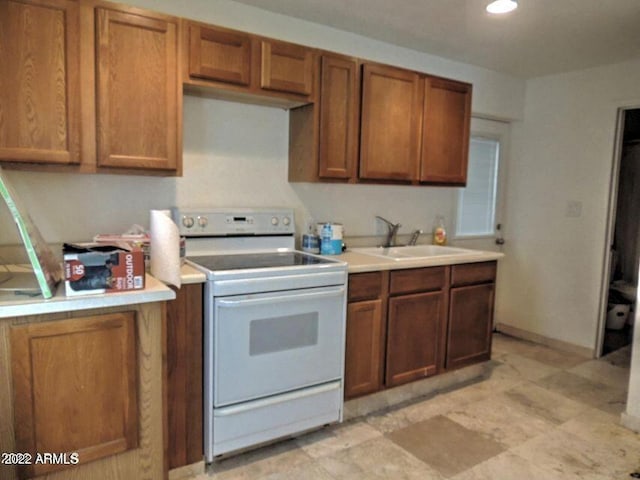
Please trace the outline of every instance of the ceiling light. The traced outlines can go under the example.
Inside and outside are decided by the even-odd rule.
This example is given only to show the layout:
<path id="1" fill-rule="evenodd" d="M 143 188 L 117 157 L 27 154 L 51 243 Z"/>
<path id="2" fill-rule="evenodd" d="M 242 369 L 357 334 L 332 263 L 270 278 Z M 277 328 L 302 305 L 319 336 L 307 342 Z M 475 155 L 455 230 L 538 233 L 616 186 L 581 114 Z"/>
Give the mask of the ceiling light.
<path id="1" fill-rule="evenodd" d="M 494 14 L 503 14 L 515 10 L 518 6 L 517 0 L 496 0 L 488 4 L 486 8 L 487 12 Z"/>

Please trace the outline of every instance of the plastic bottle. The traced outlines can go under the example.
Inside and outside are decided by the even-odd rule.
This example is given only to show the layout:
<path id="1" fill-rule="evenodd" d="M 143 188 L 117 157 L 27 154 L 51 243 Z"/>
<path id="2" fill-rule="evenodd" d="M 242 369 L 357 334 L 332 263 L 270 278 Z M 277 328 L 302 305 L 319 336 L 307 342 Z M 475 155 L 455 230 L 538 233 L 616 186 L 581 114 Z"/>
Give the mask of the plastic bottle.
<path id="1" fill-rule="evenodd" d="M 314 222 L 312 220 L 308 227 L 308 231 L 302 237 L 302 250 L 306 252 L 313 253 L 317 254 L 320 253 L 320 239 L 313 229 Z"/>
<path id="2" fill-rule="evenodd" d="M 447 244 L 447 236 L 445 226 L 444 217 L 441 215 L 437 215 L 434 223 L 433 234 L 433 244 L 442 246 Z"/>

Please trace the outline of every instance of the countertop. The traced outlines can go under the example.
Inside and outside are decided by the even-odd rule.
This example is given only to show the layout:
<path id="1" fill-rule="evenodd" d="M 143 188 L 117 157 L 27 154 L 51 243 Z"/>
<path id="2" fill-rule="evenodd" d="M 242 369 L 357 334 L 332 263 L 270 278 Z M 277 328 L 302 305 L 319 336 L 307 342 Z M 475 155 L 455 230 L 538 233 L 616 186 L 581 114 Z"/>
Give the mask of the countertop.
<path id="1" fill-rule="evenodd" d="M 389 258 L 385 258 L 354 252 L 348 250 L 341 255 L 334 257 L 348 263 L 348 273 L 357 273 L 384 270 L 392 270 L 447 265 L 482 262 L 487 261 L 497 260 L 505 256 L 503 253 L 477 250 L 471 250 L 467 253 L 450 256 L 438 257 L 438 256 L 409 259 L 405 259 L 397 261 Z"/>
<path id="2" fill-rule="evenodd" d="M 64 291 L 64 282 L 60 282 L 57 288 L 55 296 L 46 300 L 40 296 L 32 297 L 6 292 L 0 292 L 0 319 L 14 317 L 93 309 L 98 308 L 106 308 L 127 305 L 163 301 L 175 299 L 175 292 L 161 282 L 150 275 L 145 276 L 145 290 L 137 290 L 114 293 L 67 297 Z"/>
<path id="3" fill-rule="evenodd" d="M 348 263 L 348 273 L 357 273 L 384 270 L 390 270 L 414 268 L 469 263 L 473 263 L 496 260 L 504 257 L 504 253 L 476 250 L 469 250 L 470 253 L 466 253 L 453 256 L 406 259 L 398 261 L 355 252 L 347 250 L 346 252 L 340 255 L 326 257 L 343 261 Z M 189 265 L 183 265 L 181 278 L 183 284 L 196 283 L 203 283 L 207 280 L 204 273 Z"/>

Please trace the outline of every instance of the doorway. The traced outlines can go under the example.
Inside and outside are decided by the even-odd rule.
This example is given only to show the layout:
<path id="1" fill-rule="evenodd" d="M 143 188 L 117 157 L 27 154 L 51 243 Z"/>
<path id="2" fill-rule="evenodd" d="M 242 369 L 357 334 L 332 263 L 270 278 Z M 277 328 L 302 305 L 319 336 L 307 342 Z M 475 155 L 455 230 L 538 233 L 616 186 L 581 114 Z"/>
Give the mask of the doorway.
<path id="1" fill-rule="evenodd" d="M 640 108 L 622 110 L 620 114 L 619 129 L 619 146 L 616 153 L 617 173 L 612 184 L 612 207 L 616 206 L 611 213 L 612 223 L 609 237 L 610 243 L 608 281 L 606 287 L 606 304 L 604 326 L 600 348 L 602 356 L 632 344 L 636 293 L 638 282 L 638 266 L 640 259 L 640 188 Z"/>

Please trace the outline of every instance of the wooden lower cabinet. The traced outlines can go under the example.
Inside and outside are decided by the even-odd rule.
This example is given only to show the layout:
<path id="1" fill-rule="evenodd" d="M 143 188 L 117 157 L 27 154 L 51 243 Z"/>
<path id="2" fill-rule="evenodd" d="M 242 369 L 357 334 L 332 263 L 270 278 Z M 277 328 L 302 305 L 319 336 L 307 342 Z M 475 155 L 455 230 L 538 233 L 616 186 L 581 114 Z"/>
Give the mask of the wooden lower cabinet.
<path id="1" fill-rule="evenodd" d="M 349 274 L 345 379 L 345 398 L 349 399 L 490 359 L 496 269 L 497 265 L 495 261 L 477 263 Z"/>
<path id="2" fill-rule="evenodd" d="M 169 470 L 202 461 L 204 453 L 203 438 L 203 339 L 202 335 L 203 323 L 203 284 L 186 284 L 176 291 L 176 299 L 167 303 L 167 338 L 166 346 L 167 352 L 168 452 Z"/>
<path id="3" fill-rule="evenodd" d="M 483 284 L 452 288 L 450 294 L 450 305 L 449 326 L 447 340 L 446 366 L 448 370 L 490 359 L 494 296 L 494 283 Z"/>
<path id="4" fill-rule="evenodd" d="M 34 460 L 39 452 L 77 452 L 78 459 L 87 462 L 126 451 L 138 447 L 138 418 L 137 411 L 135 314 L 129 312 L 93 316 L 69 320 L 38 323 L 14 328 L 11 332 L 12 358 L 15 404 L 16 443 L 18 451 L 32 453 Z M 22 476 L 30 477 L 61 469 L 59 465 L 33 463 L 25 468 Z"/>
<path id="5" fill-rule="evenodd" d="M 164 302 L 151 303 L 82 311 L 53 313 L 0 319 L 0 452 L 27 452 L 34 455 L 30 466 L 0 465 L 0 480 L 35 478 L 46 480 L 80 479 L 137 480 L 156 480 L 165 478 L 163 414 L 163 337 L 165 317 Z M 43 464 L 44 454 L 57 454 Z"/>
<path id="6" fill-rule="evenodd" d="M 395 386 L 435 374 L 438 366 L 439 340 L 445 315 L 444 304 L 444 292 L 436 291 L 389 298 L 389 308 L 386 365 L 386 386 Z"/>
<path id="7" fill-rule="evenodd" d="M 384 352 L 384 324 L 382 314 L 382 299 L 350 303 L 347 310 L 346 348 L 345 367 L 345 398 L 350 398 L 377 391 L 382 387 Z"/>

